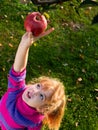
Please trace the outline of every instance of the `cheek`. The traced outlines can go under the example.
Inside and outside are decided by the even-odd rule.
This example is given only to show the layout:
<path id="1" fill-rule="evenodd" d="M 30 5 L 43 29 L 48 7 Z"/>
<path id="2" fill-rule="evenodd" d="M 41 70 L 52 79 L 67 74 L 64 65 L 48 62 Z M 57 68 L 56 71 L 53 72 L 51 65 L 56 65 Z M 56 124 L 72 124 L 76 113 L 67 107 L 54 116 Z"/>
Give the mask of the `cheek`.
<path id="1" fill-rule="evenodd" d="M 39 96 L 35 96 L 31 99 L 34 101 L 35 101 L 36 105 L 39 101 L 40 102 Z"/>
<path id="2" fill-rule="evenodd" d="M 22 95 L 23 97 L 26 96 L 27 91 L 25 90 Z"/>
<path id="3" fill-rule="evenodd" d="M 27 90 L 26 88 L 22 94 L 22 99 L 28 100 L 27 99 Z"/>
<path id="4" fill-rule="evenodd" d="M 27 94 L 25 93 L 24 91 L 22 95 L 22 99 L 25 103 L 26 101 L 27 100 L 25 95 Z"/>

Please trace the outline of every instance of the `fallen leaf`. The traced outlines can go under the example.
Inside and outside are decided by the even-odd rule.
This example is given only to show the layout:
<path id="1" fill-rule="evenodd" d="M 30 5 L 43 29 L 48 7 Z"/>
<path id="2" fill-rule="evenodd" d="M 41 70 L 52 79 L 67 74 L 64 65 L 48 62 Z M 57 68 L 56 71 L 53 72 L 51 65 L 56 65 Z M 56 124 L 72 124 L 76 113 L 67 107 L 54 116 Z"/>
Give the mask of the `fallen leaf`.
<path id="1" fill-rule="evenodd" d="M 80 77 L 76 80 L 80 82 L 82 81 L 82 78 Z"/>
<path id="2" fill-rule="evenodd" d="M 77 86 L 82 80 L 82 78 L 80 76 L 76 81 Z"/>
<path id="3" fill-rule="evenodd" d="M 22 15 L 21 14 L 21 18 L 24 19 L 24 16 Z"/>
<path id="4" fill-rule="evenodd" d="M 82 54 L 81 54 L 78 56 L 82 59 L 84 59 L 84 55 Z"/>
<path id="5" fill-rule="evenodd" d="M 59 8 L 64 9 L 64 7 L 62 6 Z"/>
<path id="6" fill-rule="evenodd" d="M 0 42 L 0 47 L 2 47 L 3 46 Z"/>
<path id="7" fill-rule="evenodd" d="M 2 70 L 5 71 L 5 68 L 3 66 Z"/>
<path id="8" fill-rule="evenodd" d="M 72 102 L 72 99 L 70 98 L 67 99 L 68 102 Z"/>
<path id="9" fill-rule="evenodd" d="M 7 18 L 7 15 L 4 15 L 5 18 Z"/>
<path id="10" fill-rule="evenodd" d="M 44 11 L 44 15 L 48 20 L 50 18 L 49 14 L 45 12 Z"/>
<path id="11" fill-rule="evenodd" d="M 77 127 L 79 123 L 77 121 L 75 124 L 76 128 Z"/>
<path id="12" fill-rule="evenodd" d="M 98 92 L 98 89 L 95 89 L 96 92 Z"/>
<path id="13" fill-rule="evenodd" d="M 96 97 L 96 100 L 98 100 L 98 97 Z"/>
<path id="14" fill-rule="evenodd" d="M 37 44 L 36 43 L 33 44 L 36 48 Z"/>
<path id="15" fill-rule="evenodd" d="M 10 36 L 11 39 L 13 39 L 13 36 Z"/>
<path id="16" fill-rule="evenodd" d="M 14 47 L 13 46 L 10 42 L 9 45 L 10 47 Z"/>
<path id="17" fill-rule="evenodd" d="M 86 71 L 83 67 L 82 72 L 85 73 L 86 73 Z"/>

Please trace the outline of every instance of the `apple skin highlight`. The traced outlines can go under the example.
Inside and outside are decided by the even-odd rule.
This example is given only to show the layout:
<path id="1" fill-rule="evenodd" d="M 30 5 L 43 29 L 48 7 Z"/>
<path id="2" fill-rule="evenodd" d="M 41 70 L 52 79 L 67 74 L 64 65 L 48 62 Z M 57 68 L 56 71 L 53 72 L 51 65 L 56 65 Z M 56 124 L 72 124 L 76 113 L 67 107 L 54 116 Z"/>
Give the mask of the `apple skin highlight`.
<path id="1" fill-rule="evenodd" d="M 38 12 L 34 12 L 29 14 L 26 16 L 26 18 L 24 22 L 24 28 L 25 28 L 27 32 L 32 32 L 34 36 L 37 36 L 44 32 L 47 28 L 47 21 L 45 17 L 45 16 Z"/>

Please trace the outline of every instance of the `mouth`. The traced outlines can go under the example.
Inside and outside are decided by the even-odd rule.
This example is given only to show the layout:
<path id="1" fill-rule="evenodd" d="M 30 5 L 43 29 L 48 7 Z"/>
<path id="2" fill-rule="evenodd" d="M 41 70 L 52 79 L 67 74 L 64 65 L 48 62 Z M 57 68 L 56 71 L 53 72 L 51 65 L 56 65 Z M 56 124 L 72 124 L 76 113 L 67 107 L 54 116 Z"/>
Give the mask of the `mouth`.
<path id="1" fill-rule="evenodd" d="M 31 96 L 30 91 L 29 93 L 28 91 L 27 96 L 30 100 Z"/>

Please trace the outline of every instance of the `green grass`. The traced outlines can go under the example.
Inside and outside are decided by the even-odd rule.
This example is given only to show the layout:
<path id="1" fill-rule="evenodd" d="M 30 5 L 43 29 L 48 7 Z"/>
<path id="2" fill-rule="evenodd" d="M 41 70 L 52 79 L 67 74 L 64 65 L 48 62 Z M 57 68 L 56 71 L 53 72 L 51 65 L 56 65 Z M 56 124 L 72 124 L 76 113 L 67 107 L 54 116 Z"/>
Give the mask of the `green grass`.
<path id="1" fill-rule="evenodd" d="M 48 36 L 41 39 L 37 41 L 36 46 L 32 46 L 30 49 L 30 54 L 27 69 L 27 81 L 34 77 L 38 77 L 41 75 L 46 75 L 55 77 L 60 78 L 64 82 L 66 93 L 68 98 L 67 107 L 61 126 L 60 130 L 98 130 L 98 99 L 95 97 L 98 97 L 98 91 L 95 91 L 95 89 L 98 89 L 98 24 L 91 25 L 91 21 L 94 15 L 98 13 L 98 7 L 94 7 L 92 10 L 87 13 L 87 9 L 79 9 L 80 16 L 75 12 L 74 7 L 70 7 L 68 2 L 63 3 L 63 9 L 60 8 L 60 5 L 58 5 L 58 8 L 54 10 L 50 10 L 46 12 L 50 17 L 50 22 L 48 26 L 50 28 L 51 26 L 55 27 L 55 31 Z M 6 90 L 7 86 L 7 75 L 10 68 L 13 63 L 15 54 L 20 40 L 25 31 L 23 24 L 26 16 L 28 12 L 33 11 L 37 11 L 37 7 L 32 4 L 24 5 L 20 4 L 18 0 L 8 0 L 6 1 L 0 0 L 0 98 Z M 72 26 L 72 20 L 76 26 L 74 29 Z M 73 4 L 77 5 L 77 2 L 74 0 Z M 78 81 L 80 77 L 83 81 Z M 48 130 L 45 127 L 44 130 Z"/>

